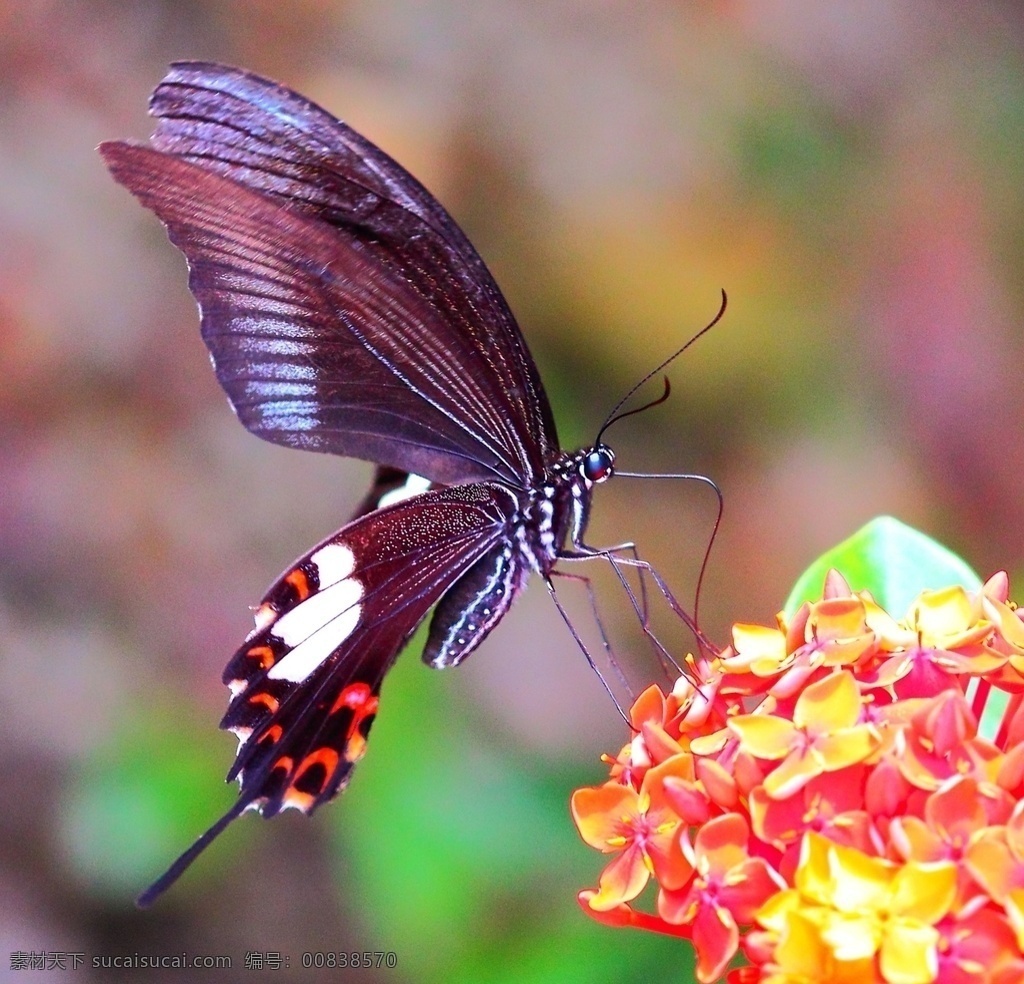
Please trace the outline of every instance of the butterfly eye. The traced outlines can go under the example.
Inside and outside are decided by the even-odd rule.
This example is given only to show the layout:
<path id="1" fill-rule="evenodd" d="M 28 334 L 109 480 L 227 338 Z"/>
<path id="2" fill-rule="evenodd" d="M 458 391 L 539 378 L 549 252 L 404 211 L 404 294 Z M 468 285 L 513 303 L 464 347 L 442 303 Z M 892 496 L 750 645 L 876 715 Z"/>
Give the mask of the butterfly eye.
<path id="1" fill-rule="evenodd" d="M 601 446 L 590 451 L 583 460 L 581 467 L 581 473 L 585 479 L 593 483 L 600 483 L 608 479 L 613 474 L 614 454 L 609 447 Z"/>

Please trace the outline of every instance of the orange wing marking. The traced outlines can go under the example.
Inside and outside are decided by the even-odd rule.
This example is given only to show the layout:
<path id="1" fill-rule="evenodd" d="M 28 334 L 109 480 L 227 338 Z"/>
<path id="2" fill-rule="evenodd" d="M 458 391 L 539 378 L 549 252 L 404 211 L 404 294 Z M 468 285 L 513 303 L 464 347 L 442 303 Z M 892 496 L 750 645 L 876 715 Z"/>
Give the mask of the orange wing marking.
<path id="1" fill-rule="evenodd" d="M 246 657 L 259 661 L 261 669 L 265 670 L 274 665 L 275 659 L 272 649 L 268 646 L 255 646 L 246 651 Z"/>
<path id="2" fill-rule="evenodd" d="M 301 568 L 296 568 L 289 573 L 285 579 L 286 583 L 292 586 L 296 593 L 300 603 L 310 596 L 311 591 L 308 577 Z"/>
<path id="3" fill-rule="evenodd" d="M 248 703 L 255 705 L 262 704 L 273 714 L 278 711 L 280 704 L 279 700 L 272 695 L 266 692 L 257 692 L 248 698 Z"/>
<path id="4" fill-rule="evenodd" d="M 352 710 L 352 718 L 347 729 L 343 755 L 348 763 L 356 763 L 365 753 L 367 742 L 362 730 L 363 722 L 374 717 L 378 711 L 379 699 L 366 683 L 356 683 L 347 687 L 340 693 L 331 710 L 332 714 L 344 708 Z"/>

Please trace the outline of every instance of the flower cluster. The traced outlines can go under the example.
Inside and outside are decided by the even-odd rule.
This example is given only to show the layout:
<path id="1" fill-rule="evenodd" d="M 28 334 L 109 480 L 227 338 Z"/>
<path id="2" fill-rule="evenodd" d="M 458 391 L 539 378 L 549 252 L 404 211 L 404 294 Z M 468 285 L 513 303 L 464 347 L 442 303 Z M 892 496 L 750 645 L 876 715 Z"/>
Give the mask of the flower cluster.
<path id="1" fill-rule="evenodd" d="M 632 739 L 613 760 L 606 784 L 577 790 L 571 800 L 574 820 L 585 843 L 611 856 L 595 889 L 578 896 L 585 911 L 601 923 L 651 929 L 691 940 L 697 955 L 697 978 L 706 984 L 722 977 L 738 952 L 746 962 L 728 973 L 729 982 L 776 984 L 929 984 L 1013 984 L 1024 981 L 1024 622 L 1008 597 L 1008 578 L 995 574 L 976 595 L 957 587 L 921 593 L 901 621 L 886 613 L 867 592 L 855 593 L 834 570 L 827 578 L 823 598 L 774 627 L 735 625 L 732 646 L 702 664 L 695 661 L 669 694 L 651 686 L 631 707 Z M 658 895 L 646 908 L 634 904 L 652 879 Z"/>

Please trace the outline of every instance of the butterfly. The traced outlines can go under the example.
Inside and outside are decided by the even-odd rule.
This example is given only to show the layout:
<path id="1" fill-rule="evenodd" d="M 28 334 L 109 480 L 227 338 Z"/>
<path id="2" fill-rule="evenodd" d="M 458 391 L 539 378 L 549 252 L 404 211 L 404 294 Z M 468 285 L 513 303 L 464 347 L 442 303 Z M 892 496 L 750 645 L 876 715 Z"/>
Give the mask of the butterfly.
<path id="1" fill-rule="evenodd" d="M 423 660 L 436 669 L 458 665 L 482 644 L 535 573 L 551 585 L 557 561 L 605 554 L 584 544 L 593 487 L 614 474 L 614 451 L 601 441 L 569 454 L 559 448 L 552 411 L 533 360 L 506 302 L 480 257 L 444 208 L 418 181 L 373 144 L 303 96 L 247 71 L 209 63 L 176 62 L 151 96 L 150 113 L 158 121 L 148 146 L 113 140 L 99 149 L 114 178 L 159 218 L 188 262 L 190 289 L 200 307 L 201 329 L 219 381 L 243 426 L 263 439 L 293 448 L 357 457 L 377 464 L 373 488 L 352 521 L 296 561 L 271 587 L 255 611 L 255 627 L 229 662 L 223 678 L 232 695 L 222 724 L 240 743 L 227 779 L 240 782 L 238 800 L 138 900 L 151 905 L 226 826 L 248 809 L 270 818 L 288 807 L 309 814 L 343 790 L 365 749 L 384 677 L 413 632 L 433 609 Z"/>

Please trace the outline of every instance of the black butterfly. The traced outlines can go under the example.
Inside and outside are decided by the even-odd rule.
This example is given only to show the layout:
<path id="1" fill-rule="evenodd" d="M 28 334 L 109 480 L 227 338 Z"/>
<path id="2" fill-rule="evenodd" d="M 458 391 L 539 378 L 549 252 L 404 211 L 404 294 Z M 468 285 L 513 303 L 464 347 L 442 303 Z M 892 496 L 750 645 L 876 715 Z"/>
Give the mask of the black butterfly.
<path id="1" fill-rule="evenodd" d="M 159 121 L 149 147 L 110 141 L 99 148 L 114 177 L 159 217 L 186 258 L 216 374 L 241 422 L 256 435 L 290 447 L 353 456 L 378 463 L 375 486 L 355 519 L 301 558 L 271 587 L 255 614 L 255 627 L 223 673 L 233 696 L 220 727 L 236 733 L 240 745 L 228 778 L 240 780 L 239 800 L 138 901 L 149 905 L 233 819 L 249 808 L 269 817 L 290 806 L 308 814 L 340 792 L 364 750 L 383 677 L 414 630 L 436 604 L 423 657 L 433 668 L 455 666 L 473 652 L 501 619 L 533 572 L 549 584 L 557 560 L 595 554 L 583 542 L 593 486 L 613 475 L 614 452 L 602 442 L 571 454 L 560 451 L 548 398 L 515 320 L 482 260 L 442 206 L 406 170 L 354 131 L 302 96 L 248 72 L 211 63 L 176 63 L 151 97 L 150 112 Z"/>

